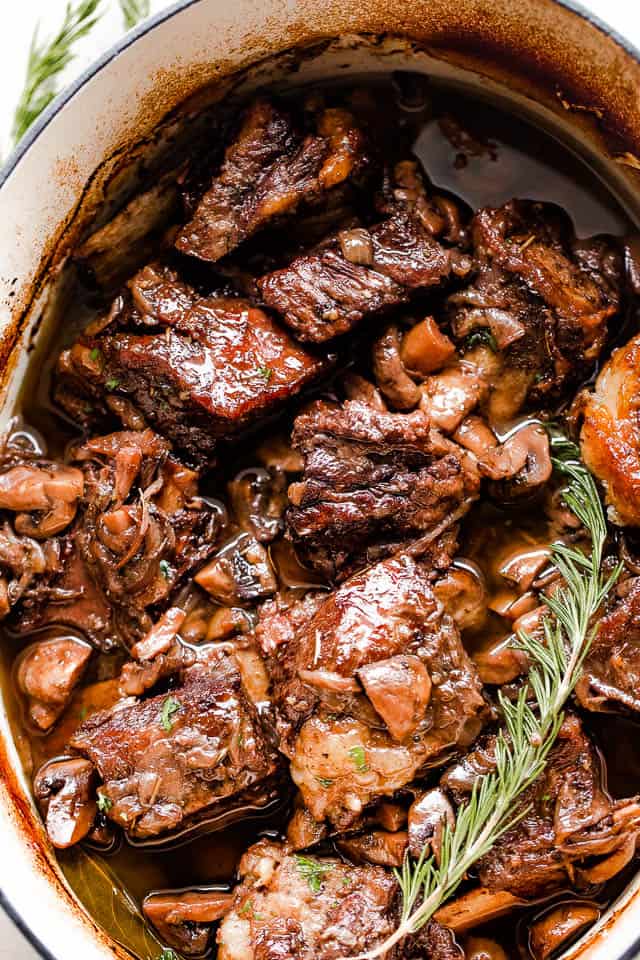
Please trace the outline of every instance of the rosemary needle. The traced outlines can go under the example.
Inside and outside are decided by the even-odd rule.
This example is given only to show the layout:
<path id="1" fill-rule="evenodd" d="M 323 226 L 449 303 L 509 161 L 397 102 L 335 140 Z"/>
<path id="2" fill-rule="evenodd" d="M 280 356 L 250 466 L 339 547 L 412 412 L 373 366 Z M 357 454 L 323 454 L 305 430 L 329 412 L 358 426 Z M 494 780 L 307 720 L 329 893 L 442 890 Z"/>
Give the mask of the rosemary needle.
<path id="1" fill-rule="evenodd" d="M 121 10 L 123 15 L 125 26 L 127 30 L 132 28 L 141 20 L 149 15 L 149 0 L 119 0 Z"/>
<path id="2" fill-rule="evenodd" d="M 496 738 L 494 771 L 476 780 L 469 800 L 458 808 L 455 827 L 444 826 L 439 863 L 424 850 L 417 862 L 407 858 L 396 875 L 402 895 L 402 911 L 397 929 L 381 944 L 351 960 L 373 960 L 384 955 L 407 936 L 424 926 L 444 901 L 453 894 L 473 864 L 486 855 L 500 836 L 526 815 L 527 807 L 517 801 L 542 772 L 563 720 L 563 709 L 578 679 L 595 631 L 590 622 L 620 574 L 620 565 L 607 577 L 601 569 L 607 531 L 605 519 L 595 483 L 586 468 L 575 457 L 576 449 L 557 438 L 552 448 L 563 452 L 563 459 L 554 459 L 554 464 L 569 480 L 564 500 L 591 536 L 591 551 L 589 555 L 564 544 L 553 548 L 553 560 L 566 585 L 544 599 L 552 615 L 544 623 L 544 639 L 520 632 L 517 645 L 527 653 L 531 665 L 527 685 L 535 699 L 535 709 L 527 701 L 527 688 L 523 687 L 515 703 L 499 695 L 505 725 Z"/>
<path id="3" fill-rule="evenodd" d="M 34 121 L 56 96 L 56 79 L 74 58 L 73 48 L 76 42 L 91 31 L 101 14 L 97 9 L 101 0 L 82 0 L 75 4 L 67 2 L 64 20 L 56 35 L 51 39 L 41 44 L 38 40 L 38 27 L 34 32 L 30 48 L 24 87 L 15 111 L 12 129 L 13 141 L 17 143 Z"/>

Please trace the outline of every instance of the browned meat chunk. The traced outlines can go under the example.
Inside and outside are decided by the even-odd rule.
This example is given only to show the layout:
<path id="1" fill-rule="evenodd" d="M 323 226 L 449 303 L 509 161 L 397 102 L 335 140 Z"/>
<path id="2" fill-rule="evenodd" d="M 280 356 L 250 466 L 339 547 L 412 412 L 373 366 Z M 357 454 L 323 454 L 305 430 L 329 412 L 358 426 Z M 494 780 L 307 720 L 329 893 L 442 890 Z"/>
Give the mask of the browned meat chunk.
<path id="1" fill-rule="evenodd" d="M 270 800 L 279 761 L 262 728 L 255 708 L 245 692 L 236 660 L 223 653 L 216 653 L 186 669 L 181 682 L 170 692 L 94 715 L 79 728 L 71 739 L 71 747 L 93 762 L 104 784 L 98 789 L 107 817 L 122 827 L 130 837 L 140 840 L 176 833 L 246 802 L 262 805 Z"/>
<path id="2" fill-rule="evenodd" d="M 620 584 L 619 591 L 623 594 L 600 621 L 597 632 L 584 665 L 583 674 L 576 687 L 576 694 L 580 703 L 587 709 L 597 711 L 640 711 L 640 578 L 635 578 Z"/>
<path id="3" fill-rule="evenodd" d="M 437 287 L 453 273 L 463 275 L 470 269 L 471 261 L 456 250 L 446 249 L 426 232 L 416 219 L 400 213 L 368 230 L 371 246 L 370 263 L 362 264 L 360 254 L 353 263 L 343 251 L 337 235 L 317 251 L 297 258 L 287 267 L 266 275 L 257 282 L 265 303 L 277 311 L 302 341 L 322 342 L 349 331 L 366 316 L 407 301 L 411 291 Z"/>
<path id="4" fill-rule="evenodd" d="M 58 568 L 49 588 L 24 599 L 15 629 L 25 632 L 53 624 L 71 626 L 83 632 L 93 643 L 107 650 L 120 640 L 130 646 L 145 635 L 175 588 L 213 554 L 222 524 L 221 514 L 198 498 L 198 474 L 180 465 L 170 454 L 170 445 L 151 431 L 121 432 L 91 439 L 71 453 L 84 481 L 84 493 L 73 528 L 60 545 Z"/>
<path id="5" fill-rule="evenodd" d="M 378 866 L 353 867 L 335 858 L 320 858 L 290 854 L 288 846 L 264 840 L 249 849 L 242 859 L 239 868 L 241 883 L 236 889 L 233 909 L 223 920 L 218 933 L 218 960 L 331 960 L 343 956 L 353 956 L 380 942 L 394 931 L 397 913 L 397 885 L 392 875 Z"/>
<path id="6" fill-rule="evenodd" d="M 363 139 L 350 113 L 337 109 L 325 109 L 317 118 L 315 133 L 304 136 L 294 128 L 289 117 L 266 99 L 258 99 L 246 110 L 236 139 L 227 147 L 221 168 L 197 206 L 193 218 L 180 232 L 174 244 L 180 251 L 207 261 L 217 261 L 275 218 L 294 212 L 301 202 L 313 201 L 363 168 L 366 162 Z"/>
<path id="7" fill-rule="evenodd" d="M 61 636 L 38 641 L 30 646 L 22 653 L 16 677 L 18 686 L 27 699 L 29 720 L 41 731 L 48 731 L 60 716 L 70 700 L 74 689 L 81 678 L 91 655 L 91 647 L 76 637 Z"/>
<path id="8" fill-rule="evenodd" d="M 342 829 L 352 824 L 367 805 L 408 785 L 424 768 L 443 762 L 452 749 L 470 745 L 483 724 L 486 708 L 476 671 L 462 647 L 456 626 L 435 598 L 426 570 L 406 555 L 386 560 L 350 579 L 326 599 L 304 623 L 300 606 L 294 612 L 301 624 L 291 641 L 278 645 L 271 664 L 281 750 L 291 758 L 291 774 L 313 816 L 319 821 L 327 818 Z M 270 612 L 258 631 L 262 640 L 274 638 L 273 616 Z"/>
<path id="9" fill-rule="evenodd" d="M 407 415 L 382 412 L 360 401 L 348 401 L 341 406 L 320 401 L 295 420 L 292 443 L 305 457 L 304 479 L 289 488 L 291 506 L 286 514 L 289 533 L 303 562 L 330 578 L 341 578 L 361 566 L 392 553 L 421 538 L 436 539 L 438 530 L 452 523 L 464 513 L 479 492 L 479 477 L 466 452 L 431 428 L 429 416 L 419 410 Z"/>
<path id="10" fill-rule="evenodd" d="M 128 296 L 117 299 L 99 336 L 85 335 L 59 358 L 57 400 L 68 412 L 78 414 L 78 395 L 84 395 L 96 409 L 113 412 L 136 430 L 147 421 L 196 460 L 210 459 L 218 439 L 236 434 L 270 413 L 325 371 L 327 362 L 303 349 L 265 313 L 241 299 L 219 296 L 202 296 L 167 269 L 149 265 L 131 281 Z M 162 327 L 162 332 L 129 332 Z M 83 423 L 95 413 L 80 414 Z"/>
<path id="11" fill-rule="evenodd" d="M 533 899 L 571 883 L 599 883 L 613 876 L 633 857 L 640 828 L 640 801 L 636 798 L 613 801 L 603 789 L 600 758 L 575 715 L 569 715 L 565 720 L 542 774 L 522 797 L 521 804 L 530 806 L 523 819 L 499 838 L 489 853 L 477 863 L 477 874 L 482 885 L 492 891 L 504 891 L 526 899 Z M 441 782 L 459 800 L 467 796 L 477 776 L 493 768 L 493 741 L 488 741 L 445 774 Z"/>
<path id="12" fill-rule="evenodd" d="M 619 525 L 640 526 L 640 433 L 638 425 L 637 401 L 639 385 L 638 380 L 640 368 L 640 336 L 635 335 L 624 346 L 614 351 L 597 378 L 594 391 L 584 397 L 584 418 L 581 434 L 581 448 L 584 461 L 604 487 L 610 520 Z"/>
<path id="13" fill-rule="evenodd" d="M 577 243 L 570 224 L 557 208 L 541 204 L 515 200 L 498 209 L 484 208 L 477 213 L 471 225 L 476 269 L 472 284 L 449 297 L 449 318 L 457 340 L 474 339 L 484 331 L 500 354 L 505 368 L 520 371 L 523 393 L 535 404 L 555 397 L 568 385 L 585 379 L 593 368 L 606 339 L 608 319 L 619 309 L 622 284 L 620 258 L 612 246 L 600 240 Z"/>

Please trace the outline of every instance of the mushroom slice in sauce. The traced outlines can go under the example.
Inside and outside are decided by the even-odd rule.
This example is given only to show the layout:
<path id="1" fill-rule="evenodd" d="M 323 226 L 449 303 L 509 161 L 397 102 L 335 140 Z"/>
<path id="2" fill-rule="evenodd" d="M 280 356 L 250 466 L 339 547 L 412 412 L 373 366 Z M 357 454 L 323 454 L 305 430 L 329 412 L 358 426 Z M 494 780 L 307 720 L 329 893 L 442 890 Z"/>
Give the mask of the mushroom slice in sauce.
<path id="1" fill-rule="evenodd" d="M 438 787 L 428 791 L 414 801 L 409 810 L 408 819 L 408 827 L 409 849 L 412 856 L 416 859 L 420 857 L 425 849 L 430 850 L 439 862 L 443 828 L 446 826 L 453 827 L 455 824 L 455 815 L 451 804 L 444 791 Z"/>
<path id="2" fill-rule="evenodd" d="M 87 836 L 92 827 L 98 810 L 95 792 L 97 777 L 94 766 L 90 761 L 80 757 L 69 757 L 51 760 L 39 769 L 34 780 L 34 792 L 44 811 L 47 833 L 53 846 L 59 849 L 64 849 L 72 846 Z"/>
<path id="3" fill-rule="evenodd" d="M 532 922 L 529 934 L 529 947 L 535 960 L 545 960 L 598 919 L 601 911 L 594 903 L 575 901 L 561 904 L 551 909 Z"/>
<path id="4" fill-rule="evenodd" d="M 232 893 L 226 891 L 193 889 L 193 890 L 170 890 L 154 892 L 145 897 L 142 906 L 145 916 L 158 932 L 161 938 L 173 948 L 188 956 L 199 956 L 206 952 L 210 940 L 212 924 L 223 918 L 231 908 L 233 897 Z"/>
<path id="5" fill-rule="evenodd" d="M 424 712 L 430 700 L 432 685 L 428 670 L 423 662 L 415 655 L 399 655 L 387 659 L 364 665 L 356 672 L 370 701 L 377 712 L 381 716 L 394 739 L 402 741 L 416 731 L 424 716 Z"/>
<path id="6" fill-rule="evenodd" d="M 81 679 L 92 653 L 92 647 L 75 636 L 53 638 L 36 642 L 26 649 L 22 655 L 17 672 L 17 685 L 27 699 L 29 718 L 34 725 L 43 732 L 49 730 L 60 716 L 69 702 L 74 689 Z"/>

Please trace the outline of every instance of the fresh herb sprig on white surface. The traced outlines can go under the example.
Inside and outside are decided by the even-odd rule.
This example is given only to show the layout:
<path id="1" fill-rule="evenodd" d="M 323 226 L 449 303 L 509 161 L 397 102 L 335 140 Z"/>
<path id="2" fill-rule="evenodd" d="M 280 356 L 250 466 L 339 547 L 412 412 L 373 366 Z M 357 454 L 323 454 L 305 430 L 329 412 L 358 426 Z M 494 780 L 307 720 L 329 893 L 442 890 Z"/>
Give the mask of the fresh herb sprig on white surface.
<path id="1" fill-rule="evenodd" d="M 75 57 L 75 48 L 78 41 L 89 34 L 103 14 L 102 0 L 69 0 L 66 6 L 63 22 L 55 35 L 45 41 L 40 39 L 38 26 L 34 31 L 30 48 L 24 87 L 14 114 L 12 136 L 14 143 L 19 141 L 31 125 L 58 94 L 57 82 L 61 74 Z M 149 14 L 149 0 L 118 0 L 125 28 L 130 29 Z"/>
<path id="2" fill-rule="evenodd" d="M 143 19 L 149 15 L 149 0 L 119 0 L 120 6 L 124 20 L 125 28 L 130 29 Z"/>
<path id="3" fill-rule="evenodd" d="M 498 695 L 505 725 L 496 738 L 494 771 L 476 780 L 469 800 L 458 808 L 455 827 L 444 826 L 439 859 L 425 851 L 416 862 L 408 857 L 396 875 L 403 895 L 400 922 L 391 936 L 353 960 L 375 960 L 425 925 L 457 888 L 471 867 L 492 848 L 497 839 L 526 815 L 528 807 L 519 798 L 540 775 L 562 724 L 564 707 L 575 686 L 594 635 L 592 620 L 621 572 L 619 565 L 607 576 L 602 568 L 606 534 L 605 516 L 593 478 L 576 456 L 577 449 L 561 438 L 553 438 L 553 450 L 559 454 L 553 465 L 569 479 L 564 501 L 582 523 L 592 542 L 589 554 L 564 544 L 553 547 L 553 561 L 565 584 L 552 595 L 543 597 L 551 615 L 544 621 L 543 638 L 520 632 L 516 645 L 528 654 L 530 669 L 527 682 L 514 702 Z"/>

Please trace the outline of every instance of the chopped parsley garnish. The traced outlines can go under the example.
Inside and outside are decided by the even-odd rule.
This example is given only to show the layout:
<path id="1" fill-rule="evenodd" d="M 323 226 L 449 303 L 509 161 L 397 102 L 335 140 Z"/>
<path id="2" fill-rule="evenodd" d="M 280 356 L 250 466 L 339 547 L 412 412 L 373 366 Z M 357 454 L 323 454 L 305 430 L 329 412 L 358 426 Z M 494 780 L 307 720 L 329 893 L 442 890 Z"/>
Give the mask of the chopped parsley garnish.
<path id="1" fill-rule="evenodd" d="M 325 788 L 328 788 L 334 784 L 334 780 L 317 776 L 315 778 L 318 783 Z"/>
<path id="2" fill-rule="evenodd" d="M 159 566 L 160 572 L 165 579 L 169 579 L 170 573 L 170 567 L 169 562 L 163 559 L 159 562 Z"/>
<path id="3" fill-rule="evenodd" d="M 349 755 L 355 767 L 358 772 L 366 772 L 368 769 L 364 747 L 360 746 L 354 746 L 349 751 Z"/>
<path id="4" fill-rule="evenodd" d="M 161 711 L 161 723 L 163 728 L 166 732 L 170 732 L 173 727 L 173 722 L 172 717 L 181 707 L 180 702 L 172 696 L 168 696 L 163 703 Z"/>
<path id="5" fill-rule="evenodd" d="M 273 375 L 273 369 L 267 366 L 258 366 L 258 371 L 268 384 L 271 379 Z"/>
<path id="6" fill-rule="evenodd" d="M 333 869 L 333 865 L 321 862 L 312 858 L 295 854 L 295 858 L 298 871 L 301 877 L 306 880 L 313 893 L 318 893 L 320 892 L 325 875 Z"/>
<path id="7" fill-rule="evenodd" d="M 107 813 L 111 809 L 113 805 L 113 801 L 109 797 L 102 793 L 98 793 L 97 798 L 97 802 L 98 810 L 102 813 Z"/>
<path id="8" fill-rule="evenodd" d="M 179 960 L 178 956 L 172 949 L 168 948 L 164 948 L 160 954 L 157 960 Z"/>
<path id="9" fill-rule="evenodd" d="M 466 340 L 465 345 L 465 349 L 468 350 L 479 345 L 487 345 L 496 354 L 499 350 L 497 342 L 494 336 L 488 328 L 482 328 L 471 333 Z"/>
<path id="10" fill-rule="evenodd" d="M 101 357 L 101 351 L 96 347 L 91 349 L 89 356 L 92 361 L 98 361 Z"/>
<path id="11" fill-rule="evenodd" d="M 115 378 L 111 378 L 107 380 L 105 385 L 108 390 L 112 390 L 116 389 L 119 385 L 119 380 Z"/>

